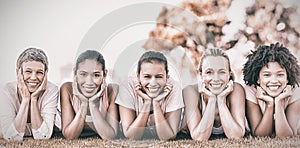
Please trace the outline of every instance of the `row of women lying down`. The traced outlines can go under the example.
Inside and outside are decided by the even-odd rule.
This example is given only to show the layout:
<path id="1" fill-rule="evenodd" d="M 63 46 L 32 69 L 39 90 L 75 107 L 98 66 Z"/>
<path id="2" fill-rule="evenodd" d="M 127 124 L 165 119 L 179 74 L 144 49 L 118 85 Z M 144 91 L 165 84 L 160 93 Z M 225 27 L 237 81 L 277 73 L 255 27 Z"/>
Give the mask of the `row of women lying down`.
<path id="1" fill-rule="evenodd" d="M 178 133 L 189 136 L 195 140 L 207 140 L 213 135 L 222 134 L 228 138 L 241 139 L 248 131 L 255 136 L 285 137 L 300 134 L 300 98 L 299 79 L 300 69 L 296 57 L 284 46 L 277 43 L 269 46 L 265 45 L 260 46 L 249 54 L 243 68 L 245 86 L 235 82 L 228 57 L 221 49 L 207 49 L 200 60 L 198 71 L 200 80 L 197 84 L 188 85 L 181 90 L 179 81 L 178 83 L 168 75 L 168 65 L 166 57 L 161 52 L 151 51 L 145 52 L 139 59 L 135 77 L 130 77 L 127 85 L 107 84 L 105 80 L 107 73 L 103 56 L 98 51 L 88 50 L 80 54 L 74 66 L 74 81 L 62 84 L 59 91 L 57 86 L 47 80 L 48 63 L 46 54 L 41 50 L 34 48 L 27 49 L 18 57 L 16 70 L 17 76 L 17 81 L 8 83 L 4 87 L 1 98 L 0 118 L 1 126 L 1 136 L 8 140 L 23 140 L 23 136 L 31 136 L 35 139 L 49 139 L 54 132 L 60 132 L 67 139 L 75 139 L 82 136 L 97 135 L 104 139 L 113 139 L 121 132 L 125 138 L 133 139 L 154 138 L 162 140 L 175 139 Z"/>

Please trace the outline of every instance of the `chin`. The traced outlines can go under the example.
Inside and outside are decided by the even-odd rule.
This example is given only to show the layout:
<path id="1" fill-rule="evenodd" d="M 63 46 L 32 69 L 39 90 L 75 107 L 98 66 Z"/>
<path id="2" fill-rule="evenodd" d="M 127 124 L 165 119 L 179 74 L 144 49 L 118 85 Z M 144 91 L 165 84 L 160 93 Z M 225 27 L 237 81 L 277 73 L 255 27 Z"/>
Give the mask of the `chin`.
<path id="1" fill-rule="evenodd" d="M 272 97 L 276 97 L 280 95 L 282 93 L 280 92 L 267 92 L 268 95 Z"/>
<path id="2" fill-rule="evenodd" d="M 155 98 L 160 94 L 154 93 L 148 93 L 147 95 L 151 98 Z"/>
<path id="3" fill-rule="evenodd" d="M 277 89 L 279 90 L 272 91 L 268 89 L 265 90 L 265 91 L 268 95 L 272 97 L 276 97 L 280 95 L 284 89 L 284 88 L 279 89 L 281 88 Z"/>
<path id="4" fill-rule="evenodd" d="M 210 91 L 215 95 L 219 95 L 221 92 L 222 91 Z"/>
<path id="5" fill-rule="evenodd" d="M 29 93 L 32 93 L 36 91 L 38 89 L 36 88 L 28 88 Z"/>
<path id="6" fill-rule="evenodd" d="M 214 95 L 218 95 L 225 89 L 223 88 L 219 89 L 210 89 L 210 90 Z"/>
<path id="7" fill-rule="evenodd" d="M 85 93 L 87 92 L 83 93 L 84 96 L 88 98 L 92 97 L 92 95 L 93 97 L 95 93 Z"/>

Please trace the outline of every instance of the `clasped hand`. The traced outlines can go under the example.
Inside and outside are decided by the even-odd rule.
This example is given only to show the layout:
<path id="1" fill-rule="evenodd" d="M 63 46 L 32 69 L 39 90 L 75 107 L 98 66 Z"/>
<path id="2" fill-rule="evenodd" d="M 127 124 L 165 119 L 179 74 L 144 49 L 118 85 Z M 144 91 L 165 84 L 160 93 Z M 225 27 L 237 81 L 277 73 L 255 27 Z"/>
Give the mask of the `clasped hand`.
<path id="1" fill-rule="evenodd" d="M 266 102 L 268 106 L 273 105 L 274 101 L 277 102 L 278 102 L 285 99 L 285 98 L 290 97 L 293 93 L 293 91 L 291 85 L 287 85 L 285 89 L 276 97 L 274 97 L 274 98 L 268 95 L 265 90 L 263 90 L 259 85 L 257 88 L 256 97 L 261 100 Z"/>
<path id="2" fill-rule="evenodd" d="M 224 100 L 228 94 L 229 95 L 233 90 L 233 82 L 231 79 L 227 84 L 225 88 L 221 93 L 217 95 L 213 94 L 210 90 L 207 89 L 204 82 L 200 82 L 198 86 L 198 92 L 204 95 L 206 99 L 207 98 L 218 98 L 218 100 L 220 99 Z"/>

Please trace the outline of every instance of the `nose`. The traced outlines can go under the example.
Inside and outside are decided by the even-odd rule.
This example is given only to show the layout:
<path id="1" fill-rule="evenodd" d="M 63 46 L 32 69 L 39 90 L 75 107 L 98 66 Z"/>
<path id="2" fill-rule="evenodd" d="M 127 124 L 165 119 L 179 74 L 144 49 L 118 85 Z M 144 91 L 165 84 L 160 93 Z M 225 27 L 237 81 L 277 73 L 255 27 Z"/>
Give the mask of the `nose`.
<path id="1" fill-rule="evenodd" d="M 35 72 L 31 73 L 30 79 L 36 79 L 37 77 Z"/>
<path id="2" fill-rule="evenodd" d="M 219 80 L 219 78 L 218 73 L 214 73 L 213 78 L 211 79 L 215 80 Z"/>
<path id="3" fill-rule="evenodd" d="M 149 84 L 152 85 L 156 85 L 157 83 L 156 84 L 156 79 L 155 78 L 151 78 Z"/>
<path id="4" fill-rule="evenodd" d="M 89 84 L 93 84 L 93 80 L 92 80 L 91 76 L 87 76 L 86 78 L 86 82 L 84 83 Z"/>
<path id="5" fill-rule="evenodd" d="M 271 82 L 278 82 L 278 80 L 276 76 L 274 75 L 272 75 L 270 81 Z"/>

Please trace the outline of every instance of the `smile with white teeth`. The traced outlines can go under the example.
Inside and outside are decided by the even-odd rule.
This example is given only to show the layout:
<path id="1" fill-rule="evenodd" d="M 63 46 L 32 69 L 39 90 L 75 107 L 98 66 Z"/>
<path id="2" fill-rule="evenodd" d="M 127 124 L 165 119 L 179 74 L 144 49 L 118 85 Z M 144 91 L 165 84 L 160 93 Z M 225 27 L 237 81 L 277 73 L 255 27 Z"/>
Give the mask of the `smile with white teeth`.
<path id="1" fill-rule="evenodd" d="M 158 91 L 159 89 L 159 87 L 148 87 L 148 89 L 150 93 L 154 93 Z"/>
<path id="2" fill-rule="evenodd" d="M 27 84 L 31 85 L 29 86 L 35 86 L 39 84 L 36 82 L 27 82 Z"/>
<path id="3" fill-rule="evenodd" d="M 280 86 L 278 85 L 269 85 L 268 87 L 271 91 L 275 91 L 279 89 Z"/>
<path id="4" fill-rule="evenodd" d="M 214 88 L 220 88 L 222 85 L 222 83 L 211 83 L 210 86 Z"/>
<path id="5" fill-rule="evenodd" d="M 84 87 L 84 88 L 87 92 L 91 92 L 96 88 L 94 87 Z"/>

